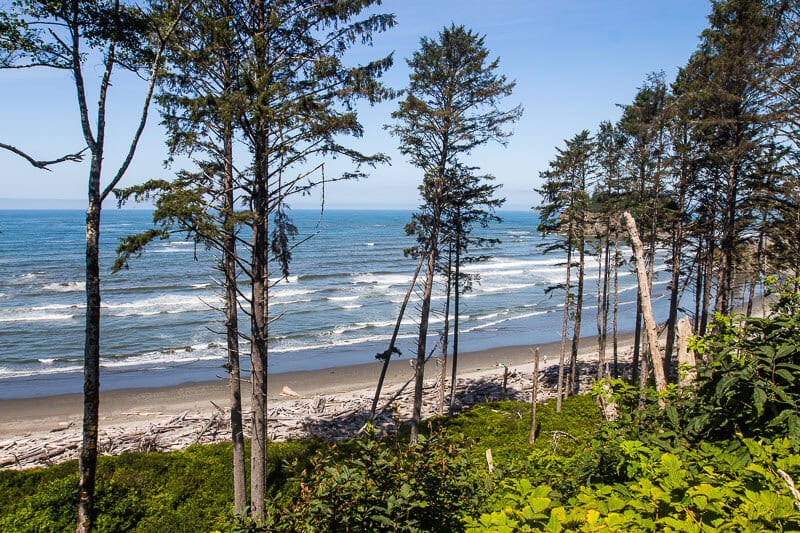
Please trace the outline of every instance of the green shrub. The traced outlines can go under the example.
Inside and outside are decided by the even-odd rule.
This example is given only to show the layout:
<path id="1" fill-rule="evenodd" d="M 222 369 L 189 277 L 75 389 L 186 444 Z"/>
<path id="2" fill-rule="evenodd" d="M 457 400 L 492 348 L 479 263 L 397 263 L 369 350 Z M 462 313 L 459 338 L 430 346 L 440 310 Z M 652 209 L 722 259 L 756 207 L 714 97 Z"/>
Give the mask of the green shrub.
<path id="1" fill-rule="evenodd" d="M 796 478 L 800 472 L 799 449 L 786 438 L 770 444 L 762 444 L 750 438 L 718 445 L 706 443 L 697 449 L 682 449 L 679 454 L 655 450 L 638 441 L 621 442 L 621 455 L 627 458 L 623 465 L 632 481 L 610 485 L 602 484 L 582 488 L 579 494 L 565 502 L 547 485 L 536 486 L 526 479 L 510 479 L 503 482 L 501 495 L 493 511 L 465 521 L 468 532 L 555 531 L 617 531 L 621 532 L 658 531 L 787 531 L 800 529 L 800 512 L 786 485 L 777 472 L 780 468 Z"/>
<path id="2" fill-rule="evenodd" d="M 312 462 L 312 470 L 299 475 L 300 491 L 296 504 L 289 512 L 275 511 L 271 528 L 287 531 L 408 531 L 453 531 L 461 528 L 461 515 L 477 508 L 488 487 L 485 466 L 477 463 L 469 453 L 463 438 L 436 433 L 431 437 L 421 436 L 417 444 L 412 445 L 393 438 L 377 439 L 366 437 L 354 441 L 354 448 L 344 452 L 337 448 L 317 455 Z"/>
<path id="3" fill-rule="evenodd" d="M 784 293 L 771 316 L 766 318 L 727 317 L 716 315 L 709 335 L 696 340 L 694 347 L 709 361 L 700 367 L 697 383 L 697 397 L 691 406 L 693 415 L 686 428 L 702 438 L 730 438 L 736 433 L 757 437 L 769 437 L 787 434 L 800 441 L 800 322 L 795 295 Z"/>
<path id="4" fill-rule="evenodd" d="M 45 532 L 74 531 L 76 523 L 77 479 L 77 473 L 45 482 L 38 486 L 15 504 L 6 503 L 10 506 L 5 508 L 14 512 L 8 514 L 4 512 L 0 517 L 0 531 L 7 532 Z M 46 477 L 38 474 L 30 477 Z M 29 476 L 13 476 L 19 479 Z"/>

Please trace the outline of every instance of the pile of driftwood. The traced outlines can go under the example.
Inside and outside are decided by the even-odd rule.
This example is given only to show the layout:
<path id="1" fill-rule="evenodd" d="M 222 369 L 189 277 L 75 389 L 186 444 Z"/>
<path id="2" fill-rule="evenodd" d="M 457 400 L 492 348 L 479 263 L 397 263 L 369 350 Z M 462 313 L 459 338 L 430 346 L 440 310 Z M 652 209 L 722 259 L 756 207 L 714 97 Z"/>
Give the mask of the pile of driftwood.
<path id="1" fill-rule="evenodd" d="M 283 391 L 284 399 L 272 401 L 269 413 L 269 437 L 273 442 L 312 437 L 336 440 L 354 437 L 367 426 L 372 399 L 369 394 L 349 394 L 338 396 L 300 398 L 286 386 Z M 98 451 L 111 456 L 128 451 L 166 451 L 183 449 L 193 444 L 222 441 L 229 438 L 229 412 L 213 403 L 207 413 L 185 412 L 178 416 L 166 416 L 149 412 L 147 422 L 130 422 L 101 428 Z M 77 458 L 80 444 L 80 428 L 70 424 L 46 434 L 28 435 L 0 441 L 0 468 L 27 468 L 44 466 Z M 533 375 L 501 367 L 489 374 L 475 379 L 459 378 L 454 410 L 460 411 L 480 402 L 507 399 L 530 401 Z M 410 418 L 413 401 L 413 388 L 409 383 L 386 390 L 373 423 L 378 432 L 392 432 Z M 423 419 L 440 413 L 438 380 L 428 380 L 424 389 Z M 553 396 L 558 368 L 551 366 L 540 373 L 540 389 L 537 400 L 541 401 Z M 127 413 L 139 419 L 144 413 Z"/>

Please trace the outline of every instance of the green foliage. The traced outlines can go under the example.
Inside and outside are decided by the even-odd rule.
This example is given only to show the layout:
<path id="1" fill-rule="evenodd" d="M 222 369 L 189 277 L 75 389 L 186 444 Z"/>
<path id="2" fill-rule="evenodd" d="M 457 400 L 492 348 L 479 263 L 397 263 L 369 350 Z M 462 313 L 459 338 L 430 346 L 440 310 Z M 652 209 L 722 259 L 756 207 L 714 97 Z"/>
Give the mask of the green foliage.
<path id="1" fill-rule="evenodd" d="M 420 436 L 418 442 L 410 445 L 393 438 L 377 440 L 367 437 L 355 441 L 351 450 L 336 448 L 320 453 L 313 459 L 311 470 L 300 474 L 300 494 L 293 508 L 274 517 L 273 529 L 288 531 L 452 531 L 452 524 L 458 524 L 462 513 L 476 510 L 489 487 L 486 476 L 481 473 L 480 463 L 470 455 L 463 445 L 464 438 L 437 433 L 430 437 Z"/>
<path id="2" fill-rule="evenodd" d="M 193 532 L 224 528 L 229 521 L 233 494 L 231 474 L 232 453 L 230 443 L 189 447 L 181 452 L 159 453 L 128 453 L 114 457 L 100 457 L 96 490 L 98 515 L 95 532 Z M 44 469 L 0 472 L 0 532 L 74 531 L 77 477 L 75 461 Z M 308 442 L 270 444 L 271 484 L 277 492 L 284 487 L 288 474 L 283 465 L 287 461 L 303 461 L 316 450 L 320 443 Z"/>
<path id="3" fill-rule="evenodd" d="M 524 478 L 504 481 L 502 496 L 492 512 L 483 514 L 478 519 L 466 518 L 467 531 L 621 531 L 763 531 L 796 530 L 800 525 L 800 513 L 787 488 L 777 473 L 777 469 L 790 470 L 796 478 L 800 470 L 798 448 L 785 439 L 764 445 L 750 438 L 721 445 L 705 444 L 696 449 L 684 448 L 677 454 L 659 451 L 636 441 L 620 442 L 621 453 L 626 459 L 623 466 L 634 479 L 626 483 L 600 484 L 582 488 L 580 493 L 566 501 L 560 501 L 557 494 L 545 485 L 536 486 Z"/>
<path id="4" fill-rule="evenodd" d="M 3 509 L 13 510 L 13 513 L 0 515 L 0 530 L 11 532 L 68 531 L 75 528 L 75 503 L 77 499 L 77 472 L 67 476 L 42 483 L 32 490 L 26 498 L 20 500 L 16 503 L 9 501 L 4 502 Z"/>
<path id="5" fill-rule="evenodd" d="M 800 323 L 798 295 L 795 291 L 783 290 L 771 315 L 766 318 L 754 318 L 715 316 L 710 333 L 693 344 L 705 355 L 707 362 L 701 366 L 698 374 L 696 397 L 687 404 L 693 415 L 686 428 L 702 438 L 729 438 L 736 433 L 756 437 L 773 437 L 779 435 L 787 435 L 796 440 L 800 440 L 800 383 L 797 378 L 800 372 Z"/>

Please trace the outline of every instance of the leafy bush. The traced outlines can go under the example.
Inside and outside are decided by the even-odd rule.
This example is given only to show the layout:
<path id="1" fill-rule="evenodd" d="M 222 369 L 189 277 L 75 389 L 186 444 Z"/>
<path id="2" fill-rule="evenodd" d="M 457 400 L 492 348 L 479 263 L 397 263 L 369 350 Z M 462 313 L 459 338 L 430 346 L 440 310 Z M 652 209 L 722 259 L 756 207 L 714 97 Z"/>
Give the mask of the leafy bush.
<path id="1" fill-rule="evenodd" d="M 428 437 L 420 436 L 418 444 L 412 445 L 393 438 L 377 439 L 366 437 L 353 442 L 355 449 L 344 451 L 334 449 L 317 455 L 312 462 L 311 471 L 300 473 L 300 494 L 294 507 L 289 511 L 281 510 L 273 516 L 270 526 L 273 530 L 294 531 L 408 531 L 452 531 L 460 528 L 462 513 L 476 510 L 490 485 L 485 472 L 485 465 L 481 465 L 470 455 L 462 437 L 448 437 L 440 432 Z"/>
<path id="2" fill-rule="evenodd" d="M 716 315 L 710 334 L 696 340 L 694 348 L 707 358 L 707 363 L 701 366 L 697 382 L 697 397 L 692 410 L 694 416 L 686 428 L 704 438 L 730 438 L 737 432 L 747 436 L 766 437 L 787 434 L 796 439 L 800 439 L 800 327 L 797 294 L 784 291 L 771 316 L 767 318 L 733 318 Z"/>
<path id="3" fill-rule="evenodd" d="M 627 459 L 620 467 L 626 469 L 632 481 L 610 485 L 602 484 L 582 488 L 579 494 L 564 503 L 547 485 L 536 486 L 525 479 L 511 479 L 503 482 L 501 499 L 492 512 L 481 515 L 478 519 L 466 518 L 467 532 L 557 531 L 611 531 L 628 532 L 661 531 L 783 531 L 800 529 L 800 512 L 786 485 L 777 472 L 779 468 L 797 477 L 800 472 L 799 449 L 786 438 L 771 444 L 762 444 L 750 438 L 724 445 L 705 444 L 696 449 L 683 448 L 679 454 L 657 451 L 638 441 L 621 442 L 621 455 Z"/>

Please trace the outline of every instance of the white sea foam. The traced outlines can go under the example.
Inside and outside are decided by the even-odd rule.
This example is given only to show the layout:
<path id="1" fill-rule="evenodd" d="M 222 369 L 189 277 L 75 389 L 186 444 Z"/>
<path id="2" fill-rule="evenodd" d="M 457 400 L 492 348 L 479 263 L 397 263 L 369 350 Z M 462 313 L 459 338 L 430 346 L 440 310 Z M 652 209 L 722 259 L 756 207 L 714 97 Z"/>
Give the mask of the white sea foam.
<path id="1" fill-rule="evenodd" d="M 536 311 L 532 312 L 511 315 L 501 319 L 478 324 L 463 330 L 465 333 L 482 330 L 509 322 L 510 321 L 523 319 L 546 314 L 548 311 Z"/>
<path id="2" fill-rule="evenodd" d="M 348 346 L 381 341 L 387 341 L 390 337 L 389 333 L 384 335 L 375 335 L 359 337 L 350 339 L 332 338 L 329 342 L 310 344 L 294 344 L 288 343 L 276 346 L 270 349 L 272 353 L 289 353 L 310 350 L 317 350 Z M 398 335 L 398 339 L 407 339 L 414 338 L 416 334 L 410 333 Z"/>
<path id="3" fill-rule="evenodd" d="M 177 253 L 194 252 L 195 248 L 195 244 L 190 241 L 175 241 L 169 242 L 158 243 L 150 249 L 148 253 Z"/>
<path id="4" fill-rule="evenodd" d="M 517 270 L 524 271 L 529 270 L 538 271 L 543 267 L 554 266 L 564 261 L 563 258 L 554 256 L 553 258 L 528 260 L 501 258 L 494 258 L 484 262 L 467 265 L 462 269 L 466 272 L 483 272 Z"/>
<path id="5" fill-rule="evenodd" d="M 85 291 L 85 282 L 77 281 L 70 281 L 68 282 L 50 283 L 43 285 L 42 289 L 46 290 L 58 292 L 68 292 Z"/>
<path id="6" fill-rule="evenodd" d="M 0 323 L 43 321 L 55 321 L 70 320 L 74 318 L 82 316 L 83 315 L 77 315 L 61 313 L 52 313 L 28 310 L 19 310 L 9 309 L 6 314 L 0 316 Z M 8 313 L 14 313 L 13 315 Z"/>
<path id="7" fill-rule="evenodd" d="M 498 286 L 481 286 L 479 290 L 484 293 L 488 293 L 509 292 L 532 287 L 536 286 L 536 283 L 512 283 Z"/>
<path id="8" fill-rule="evenodd" d="M 357 304 L 350 304 L 352 305 L 348 305 L 340 306 L 341 310 L 342 309 L 348 310 L 355 309 L 363 307 L 363 305 Z"/>
<path id="9" fill-rule="evenodd" d="M 117 358 L 105 358 L 101 363 L 101 368 L 116 369 L 144 366 L 149 368 L 178 366 L 200 361 L 220 359 L 224 351 L 220 348 L 209 348 L 207 344 L 191 345 L 190 350 L 182 348 L 148 352 L 127 357 Z"/>
<path id="10" fill-rule="evenodd" d="M 112 316 L 143 316 L 163 313 L 168 314 L 209 310 L 209 304 L 217 305 L 222 302 L 219 296 L 211 295 L 207 298 L 202 299 L 195 295 L 166 294 L 166 295 L 125 302 L 106 302 L 101 307 L 106 310 L 106 314 Z"/>
<path id="11" fill-rule="evenodd" d="M 331 297 L 325 298 L 329 301 L 339 302 L 344 301 L 353 301 L 358 299 L 362 297 L 359 295 L 355 295 L 353 296 L 347 296 Z"/>
<path id="12" fill-rule="evenodd" d="M 359 273 L 357 274 L 353 274 L 351 284 L 360 285 L 360 284 L 369 285 L 373 285 L 387 288 L 392 286 L 408 284 L 411 280 L 411 276 L 402 274 L 387 274 L 365 273 Z"/>
<path id="13" fill-rule="evenodd" d="M 77 373 L 83 370 L 83 365 L 67 365 L 63 366 L 55 365 L 41 365 L 37 367 L 11 368 L 7 366 L 0 366 L 0 380 L 11 379 L 21 379 L 42 376 L 51 376 L 57 374 Z"/>
<path id="14" fill-rule="evenodd" d="M 275 297 L 285 297 L 303 295 L 312 293 L 317 291 L 311 289 L 289 288 L 273 288 L 269 293 L 270 296 Z"/>
<path id="15" fill-rule="evenodd" d="M 37 272 L 26 273 L 17 275 L 16 277 L 20 279 L 33 279 L 42 276 L 46 274 L 46 272 L 40 271 L 35 271 Z"/>

